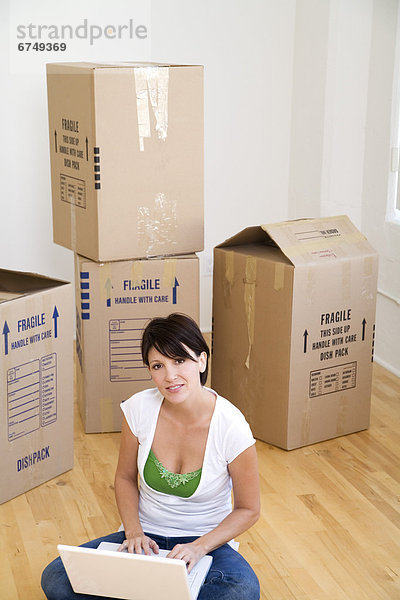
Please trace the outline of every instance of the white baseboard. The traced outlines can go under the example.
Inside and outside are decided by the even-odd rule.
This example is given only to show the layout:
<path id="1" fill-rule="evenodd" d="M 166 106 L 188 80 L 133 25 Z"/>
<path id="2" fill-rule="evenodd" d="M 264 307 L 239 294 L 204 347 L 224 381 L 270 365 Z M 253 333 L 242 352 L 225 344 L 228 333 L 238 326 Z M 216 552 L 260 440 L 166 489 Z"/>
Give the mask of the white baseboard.
<path id="1" fill-rule="evenodd" d="M 374 356 L 374 361 L 381 366 L 390 372 L 395 376 L 400 378 L 400 371 L 394 367 L 389 363 L 381 359 L 377 356 Z"/>

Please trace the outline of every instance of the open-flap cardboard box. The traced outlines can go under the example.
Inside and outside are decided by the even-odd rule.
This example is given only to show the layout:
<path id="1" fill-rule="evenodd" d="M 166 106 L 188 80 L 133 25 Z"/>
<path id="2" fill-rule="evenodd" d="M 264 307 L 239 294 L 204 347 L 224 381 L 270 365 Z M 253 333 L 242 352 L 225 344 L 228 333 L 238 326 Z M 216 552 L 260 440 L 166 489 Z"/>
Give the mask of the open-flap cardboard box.
<path id="1" fill-rule="evenodd" d="M 229 399 L 243 411 L 257 438 L 286 449 L 291 449 L 367 428 L 369 424 L 377 277 L 377 253 L 346 216 L 315 218 L 247 228 L 214 249 L 214 269 L 212 386 Z"/>
<path id="2" fill-rule="evenodd" d="M 2 409 L 1 414 L 0 461 L 1 469 L 0 502 L 4 502 L 72 468 L 73 464 L 73 294 L 72 284 L 33 274 L 0 270 L 0 320 L 2 333 L 0 371 Z"/>

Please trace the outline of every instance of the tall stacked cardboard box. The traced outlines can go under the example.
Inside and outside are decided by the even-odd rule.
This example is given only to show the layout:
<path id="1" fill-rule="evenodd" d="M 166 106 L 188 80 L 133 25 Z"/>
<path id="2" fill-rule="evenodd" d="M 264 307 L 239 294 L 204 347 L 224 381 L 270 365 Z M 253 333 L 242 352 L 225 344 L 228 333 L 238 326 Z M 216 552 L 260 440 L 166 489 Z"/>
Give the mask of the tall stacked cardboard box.
<path id="1" fill-rule="evenodd" d="M 199 321 L 199 270 L 196 252 L 203 250 L 204 231 L 203 208 L 203 70 L 201 66 L 123 63 L 112 65 L 85 63 L 59 63 L 47 65 L 54 241 L 74 251 L 75 256 L 78 386 L 79 404 L 86 432 L 119 431 L 121 424 L 120 403 L 134 393 L 151 385 L 150 377 L 141 362 L 140 341 L 144 326 L 153 316 L 164 316 L 176 311 L 188 314 Z"/>

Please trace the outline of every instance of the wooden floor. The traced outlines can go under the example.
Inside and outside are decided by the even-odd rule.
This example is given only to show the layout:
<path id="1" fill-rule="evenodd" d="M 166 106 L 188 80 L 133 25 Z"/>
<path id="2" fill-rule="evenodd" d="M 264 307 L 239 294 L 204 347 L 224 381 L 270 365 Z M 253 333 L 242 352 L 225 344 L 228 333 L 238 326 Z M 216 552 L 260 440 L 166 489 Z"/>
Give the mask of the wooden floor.
<path id="1" fill-rule="evenodd" d="M 262 515 L 258 523 L 240 539 L 240 551 L 252 564 L 260 579 L 263 600 L 383 600 L 400 598 L 400 380 L 375 364 L 374 371 L 371 428 L 367 431 L 288 452 L 258 441 L 262 497 Z M 41 571 L 47 563 L 56 556 L 56 544 L 60 542 L 75 545 L 118 529 L 119 519 L 114 500 L 113 481 L 120 434 L 84 435 L 79 415 L 75 416 L 75 466 L 73 470 L 0 506 L 0 600 L 43 600 L 40 584 Z"/>

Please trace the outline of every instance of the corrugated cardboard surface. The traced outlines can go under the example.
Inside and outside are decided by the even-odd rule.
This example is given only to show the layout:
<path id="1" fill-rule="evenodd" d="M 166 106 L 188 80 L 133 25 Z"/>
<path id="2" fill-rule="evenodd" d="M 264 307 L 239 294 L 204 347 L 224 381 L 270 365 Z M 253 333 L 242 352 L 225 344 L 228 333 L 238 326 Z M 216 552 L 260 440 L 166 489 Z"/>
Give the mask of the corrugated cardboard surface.
<path id="1" fill-rule="evenodd" d="M 1 425 L 1 469 L 0 502 L 4 502 L 64 472 L 73 467 L 73 358 L 72 285 L 36 275 L 0 270 L 0 316 L 2 331 L 1 354 L 2 416 Z"/>
<path id="2" fill-rule="evenodd" d="M 286 449 L 291 449 L 367 428 L 369 422 L 377 275 L 377 255 L 365 238 L 345 216 L 324 219 L 304 220 L 250 228 L 215 248 L 213 318 L 213 356 L 212 385 L 241 409 L 248 419 L 257 438 Z"/>
<path id="3" fill-rule="evenodd" d="M 147 368 L 143 366 L 140 350 L 142 332 L 148 320 L 156 316 L 166 316 L 173 312 L 181 312 L 189 315 L 199 322 L 199 269 L 197 256 L 189 255 L 171 258 L 134 260 L 100 263 L 76 256 L 76 289 L 78 380 L 78 398 L 85 431 L 89 433 L 120 430 L 122 417 L 120 403 L 139 391 L 153 386 Z"/>
<path id="4" fill-rule="evenodd" d="M 203 68 L 199 66 L 120 65 L 116 66 L 81 63 L 47 64 L 50 148 L 52 187 L 54 241 L 94 260 L 105 261 L 164 255 L 177 255 L 203 250 L 203 231 Z"/>

